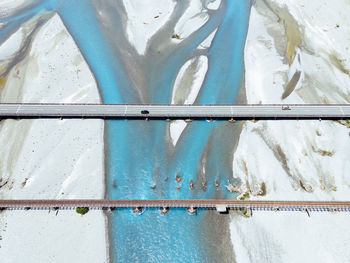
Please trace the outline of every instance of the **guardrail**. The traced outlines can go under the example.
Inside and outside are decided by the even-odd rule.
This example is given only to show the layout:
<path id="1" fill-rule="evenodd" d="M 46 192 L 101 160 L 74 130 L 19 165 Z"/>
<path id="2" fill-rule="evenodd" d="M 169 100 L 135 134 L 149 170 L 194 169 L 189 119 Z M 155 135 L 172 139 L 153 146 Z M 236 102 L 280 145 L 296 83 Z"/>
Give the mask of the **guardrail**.
<path id="1" fill-rule="evenodd" d="M 136 118 L 159 119 L 259 119 L 345 119 L 350 118 L 350 104 L 267 104 L 227 105 L 140 105 L 132 104 L 128 105 L 116 104 L 10 104 L 0 104 L 0 118 Z"/>
<path id="2" fill-rule="evenodd" d="M 231 209 L 242 210 L 246 209 L 255 210 L 278 211 L 346 211 L 350 211 L 350 201 L 292 201 L 248 200 L 201 200 L 197 199 L 189 200 L 166 200 L 162 199 L 156 200 L 77 200 L 69 200 L 0 200 L 0 209 L 7 209 L 74 209 L 78 207 L 86 207 L 90 209 L 96 209 L 131 208 L 140 207 L 144 208 L 148 207 L 153 208 L 187 208 L 192 207 L 192 208 L 215 209 L 222 211 L 225 209 Z"/>

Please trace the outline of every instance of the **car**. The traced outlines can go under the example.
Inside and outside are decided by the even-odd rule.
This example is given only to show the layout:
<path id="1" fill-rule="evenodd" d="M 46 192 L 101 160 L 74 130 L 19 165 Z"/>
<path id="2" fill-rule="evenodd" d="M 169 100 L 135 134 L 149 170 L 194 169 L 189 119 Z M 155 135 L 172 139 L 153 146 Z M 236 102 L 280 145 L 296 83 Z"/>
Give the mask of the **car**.
<path id="1" fill-rule="evenodd" d="M 147 110 L 143 110 L 142 109 L 141 114 L 149 114 L 149 111 Z"/>
<path id="2" fill-rule="evenodd" d="M 291 110 L 290 106 L 286 105 L 283 105 L 282 108 L 282 110 Z"/>

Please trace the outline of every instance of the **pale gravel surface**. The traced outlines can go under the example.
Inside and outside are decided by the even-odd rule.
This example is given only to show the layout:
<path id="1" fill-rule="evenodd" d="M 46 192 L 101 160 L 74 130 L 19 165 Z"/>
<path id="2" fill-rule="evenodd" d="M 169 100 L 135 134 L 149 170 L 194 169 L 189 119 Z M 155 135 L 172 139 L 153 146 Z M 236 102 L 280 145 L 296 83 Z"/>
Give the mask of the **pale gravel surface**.
<path id="1" fill-rule="evenodd" d="M 0 173 L 2 178 L 0 192 L 1 198 L 32 198 L 36 199 L 55 198 L 93 198 L 98 199 L 104 197 L 104 153 L 103 134 L 104 124 L 102 120 L 5 120 L 0 123 Z M 74 42 L 61 21 L 58 15 L 55 15 L 37 31 L 33 31 L 39 16 L 26 23 L 12 37 L 16 39 L 21 39 L 23 28 L 26 33 L 35 32 L 34 39 L 25 56 L 20 59 L 16 58 L 17 47 L 21 53 L 24 43 L 19 46 L 11 45 L 12 49 L 2 49 L 6 44 L 0 45 L 0 55 L 7 50 L 5 67 L 11 66 L 11 59 L 18 60 L 9 72 L 4 86 L 0 90 L 1 102 L 42 102 L 99 103 L 100 99 L 94 78 Z M 106 220 L 102 211 L 91 211 L 83 217 L 74 211 L 59 211 L 57 215 L 53 212 L 43 211 L 2 211 L 0 215 L 0 256 L 2 262 L 107 262 L 107 253 Z M 41 17 L 51 17 L 44 13 Z"/>
<path id="2" fill-rule="evenodd" d="M 267 0 L 270 10 L 261 0 L 257 0 L 251 12 L 250 25 L 245 49 L 246 85 L 247 103 L 348 103 L 350 91 L 349 60 L 349 19 L 350 3 L 344 0 L 330 1 L 307 1 Z M 233 162 L 233 175 L 242 180 L 241 192 L 250 192 L 251 199 L 308 200 L 349 200 L 350 186 L 349 168 L 350 144 L 349 128 L 334 121 L 266 121 L 252 122 L 248 121 L 244 124 Z M 285 212 L 276 213 L 266 212 L 255 212 L 251 218 L 246 218 L 241 215 L 232 216 L 231 227 L 231 237 L 237 262 L 344 262 L 349 256 L 348 247 L 350 240 L 346 233 L 350 231 L 349 213 L 311 213 L 310 219 L 305 213 Z M 294 19 L 300 32 L 301 43 L 295 47 L 296 54 L 290 66 L 285 52 L 287 43 L 284 26 L 291 26 Z M 287 85 L 297 71 L 301 72 L 299 80 L 293 84 Z M 285 88 L 294 86 L 293 90 L 285 93 Z M 285 12 L 291 14 L 292 19 L 287 18 Z M 264 192 L 263 183 L 266 189 L 266 195 L 260 196 Z M 287 94 L 286 98 L 282 100 L 283 94 Z"/>
<path id="3" fill-rule="evenodd" d="M 257 4 L 253 7 L 245 52 L 247 103 L 349 103 L 349 37 L 349 2 L 345 0 L 326 1 L 288 0 L 266 0 L 273 11 L 264 6 L 261 0 L 256 0 Z M 335 200 L 347 199 L 350 183 L 347 175 L 350 165 L 348 160 L 350 145 L 349 129 L 340 123 L 311 121 L 287 122 L 245 122 L 233 162 L 233 174 L 242 180 L 241 192 L 249 191 L 252 198 L 276 199 Z M 92 198 L 103 197 L 103 166 L 95 165 L 95 171 L 102 177 L 91 177 L 94 165 L 90 160 L 101 160 L 103 148 L 102 139 L 103 124 L 82 122 L 76 123 L 32 121 L 7 121 L 0 127 L 0 143 L 6 151 L 0 152 L 4 160 L 0 168 L 9 181 L 0 192 L 4 196 L 31 196 L 35 188 L 40 195 L 57 197 L 63 194 L 72 198 L 92 193 Z M 284 213 L 256 212 L 249 218 L 234 214 L 231 223 L 231 237 L 237 262 L 289 262 L 310 261 L 342 262 L 350 256 L 347 249 L 349 241 L 345 233 L 349 232 L 348 214 L 312 213 L 309 219 L 305 213 Z M 104 262 L 106 258 L 104 228 L 104 218 L 100 212 L 90 212 L 84 218 L 71 211 L 60 212 L 56 217 L 52 213 L 47 217 L 43 217 L 40 211 L 30 212 L 22 211 L 20 216 L 30 216 L 27 221 L 18 216 L 18 222 L 26 222 L 19 228 L 14 214 L 10 212 L 0 214 L 2 240 L 0 245 L 6 249 L 7 257 L 14 243 L 26 245 L 33 244 L 32 248 L 38 252 L 32 262 L 51 262 L 55 256 L 59 263 L 68 259 L 58 252 L 63 245 L 80 243 L 83 237 L 87 244 L 96 244 L 93 239 L 102 240 L 92 253 L 87 253 L 70 246 L 71 255 L 82 254 L 82 262 Z M 12 100 L 59 100 L 63 102 L 95 102 L 98 97 L 96 86 L 86 65 L 73 47 L 63 51 L 74 51 L 59 55 L 71 58 L 56 66 L 58 54 L 53 54 L 51 62 L 41 66 L 45 69 L 49 68 L 50 72 L 40 69 L 40 60 L 24 58 L 23 63 L 31 63 L 27 70 L 32 70 L 37 63 L 39 70 L 30 73 L 31 77 L 26 81 L 22 71 L 18 73 L 13 69 L 6 85 L 16 86 L 24 81 L 23 98 L 19 90 L 5 88 L 0 94 L 2 102 L 5 98 Z M 134 45 L 139 54 L 144 54 L 147 48 L 147 42 L 167 20 L 163 18 L 137 16 L 133 14 L 129 17 L 127 33 L 129 41 Z M 207 18 L 207 11 L 198 7 L 199 0 L 192 2 L 173 32 L 184 38 L 196 30 Z M 282 10 L 287 11 L 298 25 L 302 41 L 295 49 L 296 56 L 289 66 L 285 51 L 286 47 L 285 24 L 277 15 Z M 22 158 L 42 148 L 38 143 L 49 142 L 47 150 L 54 153 L 43 152 L 35 153 L 37 160 L 44 158 L 47 169 L 42 169 Z M 65 79 L 58 79 L 59 85 L 48 92 L 49 80 L 63 74 L 70 77 L 67 81 L 74 83 L 81 88 L 74 90 L 66 89 Z M 172 138 L 175 145 L 186 124 L 180 120 L 172 124 Z M 47 173 L 55 174 L 54 164 L 58 159 L 65 164 L 66 175 L 58 174 L 47 180 Z M 302 73 L 287 97 L 282 100 L 285 88 L 297 71 Z M 57 27 L 53 42 L 58 48 L 66 39 Z M 55 249 L 35 246 L 40 237 L 44 244 L 57 243 Z M 202 66 L 192 72 L 199 80 L 206 73 Z M 25 175 L 20 169 L 29 169 L 32 175 L 22 189 Z M 194 80 L 183 99 L 192 102 L 194 97 L 189 95 L 193 89 Z M 12 253 L 9 262 L 22 262 L 22 256 Z M 25 229 L 34 229 L 25 240 L 19 238 Z M 172 9 L 166 9 L 164 2 L 157 7 L 164 11 L 163 16 L 170 14 Z M 266 185 L 266 196 L 260 197 L 262 182 Z M 55 130 L 56 133 L 45 134 L 39 127 Z M 206 7 L 214 9 L 220 4 L 218 0 Z M 64 149 L 73 149 L 71 158 L 65 155 Z M 72 134 L 87 134 L 83 141 Z M 216 32 L 202 45 L 206 48 Z M 49 233 L 52 228 L 63 230 L 57 233 Z M 40 86 L 41 82 L 43 88 L 33 91 L 33 86 Z M 136 12 L 129 3 L 128 12 Z M 51 252 L 40 258 L 41 251 Z M 13 51 L 8 51 L 7 57 L 13 56 Z M 0 257 L 4 258 L 3 253 L 4 249 L 0 249 Z M 52 48 L 56 53 L 63 49 Z M 73 230 L 66 226 L 80 227 Z M 322 155 L 324 151 L 333 156 Z M 101 152 L 101 157 L 96 156 L 96 152 Z M 49 192 L 45 184 L 50 184 Z M 64 235 L 68 230 L 71 235 Z M 173 39 L 174 43 L 182 41 Z"/>

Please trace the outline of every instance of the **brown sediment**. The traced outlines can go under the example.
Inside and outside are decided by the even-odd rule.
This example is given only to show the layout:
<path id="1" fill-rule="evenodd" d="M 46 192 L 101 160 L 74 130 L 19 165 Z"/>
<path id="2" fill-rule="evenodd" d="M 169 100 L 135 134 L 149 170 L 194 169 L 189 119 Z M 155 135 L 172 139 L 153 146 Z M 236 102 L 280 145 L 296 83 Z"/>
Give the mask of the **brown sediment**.
<path id="1" fill-rule="evenodd" d="M 322 155 L 323 156 L 330 156 L 330 157 L 334 155 L 334 154 L 333 150 L 331 153 L 331 151 L 323 150 L 318 150 L 318 153 Z"/>
<path id="2" fill-rule="evenodd" d="M 254 4 L 255 9 L 260 15 L 264 17 L 264 24 L 266 29 L 268 33 L 273 39 L 273 43 L 275 47 L 277 52 L 281 57 L 285 57 L 287 43 L 286 42 L 285 34 L 284 25 L 280 23 L 280 19 L 277 14 L 273 11 L 268 2 L 268 0 L 263 0 L 261 1 L 256 1 Z M 271 48 L 272 44 L 272 41 L 263 41 L 264 45 L 268 48 Z"/>
<path id="3" fill-rule="evenodd" d="M 207 190 L 207 183 L 208 182 L 204 181 L 202 183 L 202 190 L 205 191 Z"/>
<path id="4" fill-rule="evenodd" d="M 241 161 L 241 165 L 244 173 L 245 173 L 246 176 L 248 176 L 248 168 L 245 160 L 242 159 Z"/>
<path id="5" fill-rule="evenodd" d="M 115 190 L 117 187 L 117 185 L 116 180 L 113 180 L 112 185 L 112 186 Z"/>
<path id="6" fill-rule="evenodd" d="M 5 65 L 1 65 L 0 68 L 0 77 L 4 77 L 3 76 L 6 71 L 6 67 L 7 69 L 6 65 L 5 63 Z"/>
<path id="7" fill-rule="evenodd" d="M 220 185 L 220 183 L 219 182 L 215 180 L 214 185 L 216 187 L 217 191 Z"/>
<path id="8" fill-rule="evenodd" d="M 230 233 L 230 229 L 229 225 L 231 220 L 231 214 L 218 214 L 216 211 L 210 210 L 204 212 L 205 216 L 201 218 L 196 231 L 196 239 L 200 242 L 201 246 L 207 249 L 211 253 L 206 253 L 207 257 L 204 262 L 235 262 L 234 257 L 235 259 Z"/>
<path id="9" fill-rule="evenodd" d="M 313 192 L 312 186 L 304 184 L 302 180 L 299 180 L 299 184 L 301 188 L 307 192 Z"/>
<path id="10" fill-rule="evenodd" d="M 229 182 L 228 185 L 225 185 L 226 190 L 232 193 L 233 192 L 241 193 L 243 191 L 237 186 L 236 186 Z"/>
<path id="11" fill-rule="evenodd" d="M 320 78 L 318 78 L 314 75 L 305 74 L 303 81 L 303 85 L 296 91 L 301 98 L 306 98 L 303 100 L 307 100 L 307 103 L 316 104 L 322 104 L 339 103 L 339 97 L 343 98 L 347 103 L 350 103 L 350 95 L 343 91 L 336 85 L 334 83 L 328 82 Z M 324 96 L 315 96 L 320 90 L 329 97 Z"/>
<path id="12" fill-rule="evenodd" d="M 195 214 L 197 212 L 197 208 L 195 207 L 187 207 L 186 209 L 189 214 Z"/>
<path id="13" fill-rule="evenodd" d="M 190 190 L 194 190 L 194 184 L 193 180 L 190 180 L 190 182 L 189 186 Z"/>
<path id="14" fill-rule="evenodd" d="M 3 181 L 2 183 L 3 179 L 4 178 L 0 178 L 0 188 L 1 188 L 7 184 L 9 182 L 7 178 L 4 182 Z"/>
<path id="15" fill-rule="evenodd" d="M 288 164 L 286 155 L 279 144 L 276 144 L 272 142 L 274 140 L 270 140 L 263 131 L 264 128 L 260 129 L 254 128 L 253 131 L 259 135 L 265 143 L 272 151 L 276 159 L 281 163 L 282 167 L 288 176 L 292 177 L 294 179 L 295 179 L 292 175 Z"/>
<path id="16" fill-rule="evenodd" d="M 177 173 L 175 178 L 177 182 L 181 182 L 182 181 L 182 177 L 179 175 Z"/>
<path id="17" fill-rule="evenodd" d="M 4 87 L 6 83 L 7 79 L 7 76 L 3 76 L 1 77 L 0 78 L 0 89 Z"/>
<path id="18" fill-rule="evenodd" d="M 45 13 L 38 15 L 27 22 L 25 22 L 31 26 L 31 31 L 25 38 L 24 42 L 22 44 L 21 42 L 21 47 L 15 55 L 6 65 L 7 66 L 2 66 L 2 68 L 0 68 L 0 75 L 5 76 L 20 62 L 26 59 L 29 55 L 32 45 L 33 40 L 35 36 L 39 31 L 43 25 L 45 25 L 48 20 L 54 15 L 54 12 L 45 12 Z M 32 27 L 31 23 L 35 23 Z"/>
<path id="19" fill-rule="evenodd" d="M 299 27 L 296 21 L 292 15 L 290 13 L 287 8 L 288 7 L 281 7 L 274 3 L 268 0 L 264 0 L 265 5 L 279 18 L 279 22 L 282 23 L 285 29 L 286 44 L 286 48 L 285 53 L 289 65 L 291 65 L 294 59 L 296 52 L 296 47 L 298 47 L 301 43 L 301 33 L 299 29 Z"/>
<path id="20" fill-rule="evenodd" d="M 329 60 L 331 63 L 331 64 L 344 73 L 348 75 L 350 75 L 350 70 L 344 67 L 343 64 L 344 60 L 337 58 L 338 57 L 334 54 L 330 54 L 329 56 Z"/>
<path id="21" fill-rule="evenodd" d="M 234 190 L 233 189 L 233 185 L 231 184 L 227 185 L 225 187 L 229 192 L 233 192 Z"/>
<path id="22" fill-rule="evenodd" d="M 168 207 L 164 207 L 162 209 L 161 207 L 161 212 L 164 216 L 167 212 L 168 214 L 168 212 L 170 208 Z"/>
<path id="23" fill-rule="evenodd" d="M 33 120 L 22 120 L 18 121 L 14 120 L 7 120 L 0 123 L 0 131 L 2 135 L 7 137 L 7 139 L 4 146 L 8 145 L 9 151 L 6 160 L 4 158 L 0 159 L 0 167 L 2 167 L 4 171 L 8 176 L 7 178 L 2 177 L 3 180 L 10 180 L 6 187 L 12 188 L 14 182 L 10 179 L 13 174 L 13 168 L 17 162 L 21 152 L 22 152 L 24 142 L 32 125 Z M 13 132 L 7 132 L 12 131 Z"/>
<path id="24" fill-rule="evenodd" d="M 286 86 L 284 92 L 281 97 L 281 99 L 284 99 L 288 97 L 294 90 L 297 84 L 298 83 L 301 76 L 301 71 L 299 71 L 297 70 L 294 74 L 293 76 Z"/>
<path id="25" fill-rule="evenodd" d="M 28 180 L 28 178 L 24 178 L 26 179 L 23 181 L 21 185 L 22 187 L 23 188 L 26 184 Z"/>
<path id="26" fill-rule="evenodd" d="M 263 182 L 261 184 L 261 189 L 258 194 L 260 196 L 265 196 L 266 194 L 266 184 L 267 183 Z"/>
<path id="27" fill-rule="evenodd" d="M 132 210 L 133 213 L 141 213 L 143 210 L 143 208 L 141 207 L 134 207 Z"/>
<path id="28" fill-rule="evenodd" d="M 280 17 L 285 19 L 283 20 L 285 27 L 286 31 L 287 43 L 286 54 L 288 59 L 289 65 L 291 65 L 294 59 L 296 52 L 296 47 L 300 45 L 301 41 L 301 36 L 298 25 L 294 19 L 287 10 L 283 10 L 281 15 Z"/>
<path id="29" fill-rule="evenodd" d="M 317 153 L 323 156 L 328 156 L 330 157 L 334 155 L 334 151 L 330 151 L 326 150 L 318 149 L 314 146 L 312 144 L 312 148 L 311 146 L 313 152 Z"/>

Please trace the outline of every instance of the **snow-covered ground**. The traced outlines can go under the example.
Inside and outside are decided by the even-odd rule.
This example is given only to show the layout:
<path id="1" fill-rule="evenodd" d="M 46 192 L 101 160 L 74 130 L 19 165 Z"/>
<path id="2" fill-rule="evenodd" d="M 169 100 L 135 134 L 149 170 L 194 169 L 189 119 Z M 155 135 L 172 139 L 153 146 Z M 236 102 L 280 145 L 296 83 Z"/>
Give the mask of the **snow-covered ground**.
<path id="1" fill-rule="evenodd" d="M 19 9 L 25 8 L 35 2 L 35 0 L 0 0 L 0 18 L 5 17 L 11 15 L 16 12 L 18 12 Z"/>
<path id="2" fill-rule="evenodd" d="M 191 2 L 190 0 L 188 7 L 183 14 L 177 23 L 174 29 L 174 34 L 178 35 L 180 39 L 174 38 L 173 40 L 174 42 L 178 42 L 184 40 L 182 39 L 186 38 L 201 27 L 202 26 L 208 21 L 209 17 L 207 10 L 203 4 L 204 3 L 200 0 L 192 0 Z"/>
<path id="3" fill-rule="evenodd" d="M 179 43 L 196 31 L 208 21 L 209 17 L 208 10 L 215 10 L 219 8 L 221 4 L 221 0 L 192 0 L 187 2 L 180 3 L 174 0 L 159 0 L 155 5 L 153 0 L 123 0 L 124 7 L 126 12 L 127 19 L 126 28 L 126 34 L 129 41 L 140 55 L 144 55 L 147 50 L 148 42 L 169 20 L 173 14 L 176 4 L 186 4 L 187 5 L 184 11 L 176 23 L 173 32 L 169 32 L 169 37 L 174 44 Z M 203 44 L 204 48 L 208 47 L 215 33 L 214 31 Z"/>
<path id="4" fill-rule="evenodd" d="M 329 1 L 285 0 L 257 0 L 252 9 L 245 51 L 246 83 L 247 103 L 349 103 L 350 87 L 350 36 L 349 2 L 344 0 Z M 341 123 L 334 121 L 248 121 L 244 123 L 233 162 L 233 174 L 242 180 L 241 193 L 249 192 L 251 199 L 308 200 L 349 200 L 350 188 L 348 171 L 350 167 L 350 127 L 345 121 Z M 251 218 L 233 216 L 231 224 L 231 237 L 238 262 L 297 262 L 304 261 L 343 262 L 349 255 L 348 248 L 349 240 L 345 234 L 350 230 L 349 215 L 345 213 L 329 214 L 324 213 L 320 214 L 312 213 L 310 219 L 304 214 L 282 212 L 278 213 L 255 212 Z"/>
<path id="5" fill-rule="evenodd" d="M 148 41 L 168 20 L 172 13 L 176 3 L 172 0 L 158 0 L 155 6 L 153 0 L 123 0 L 124 5 L 127 15 L 127 24 L 126 31 L 128 39 L 134 46 L 140 55 L 144 55 L 147 47 Z"/>
<path id="6" fill-rule="evenodd" d="M 59 120 L 4 120 L 0 122 L 0 198 L 5 199 L 17 199 L 26 198 L 30 199 L 83 198 L 104 198 L 104 124 L 102 120 Z M 25 23 L 4 43 L 0 46 L 0 75 L 0 102 L 43 102 L 100 103 L 100 98 L 94 78 L 73 40 L 57 14 L 43 13 Z M 69 262 L 75 257 L 77 262 L 106 262 L 108 257 L 105 216 L 102 211 L 91 211 L 82 216 L 73 211 L 59 211 L 57 215 L 53 212 L 43 211 L 1 211 L 0 216 L 0 256 L 2 262 L 35 262 Z M 44 25 L 38 26 L 38 20 L 47 21 Z"/>
<path id="7" fill-rule="evenodd" d="M 231 237 L 234 248 L 236 262 L 292 262 L 326 262 L 328 263 L 347 262 L 350 255 L 348 247 L 350 244 L 350 239 L 347 234 L 350 230 L 350 223 L 349 225 L 350 214 L 341 212 L 336 214 L 322 213 L 311 213 L 310 219 L 306 213 L 286 212 L 277 212 L 277 213 L 260 211 L 262 212 L 255 212 L 251 218 L 245 218 L 241 216 L 236 216 L 232 218 L 231 229 Z"/>
<path id="8" fill-rule="evenodd" d="M 350 16 L 350 3 L 346 0 L 320 1 L 298 0 L 256 0 L 252 9 L 245 51 L 245 82 L 247 103 L 350 103 Z M 243 181 L 239 191 L 249 193 L 251 199 L 328 200 L 347 200 L 349 195 L 350 180 L 346 173 L 350 167 L 350 124 L 331 121 L 247 121 L 243 125 L 233 162 L 233 175 Z M 0 122 L 0 198 L 104 198 L 103 136 L 103 122 L 95 120 L 7 120 Z M 57 15 L 44 13 L 26 23 L 0 46 L 0 102 L 86 102 L 99 103 L 100 99 L 94 78 L 74 42 Z M 342 262 L 349 257 L 347 233 L 350 229 L 349 213 L 311 213 L 310 219 L 305 213 L 285 212 L 255 212 L 251 218 L 236 213 L 232 215 L 231 237 L 237 262 L 294 262 L 303 261 Z M 91 211 L 82 217 L 73 211 L 61 211 L 57 214 L 45 211 L 2 211 L 0 215 L 0 258 L 8 262 L 26 262 L 29 256 L 36 262 L 69 262 L 73 256 L 80 262 L 104 262 L 108 260 L 105 217 L 101 211 Z M 126 35 L 139 54 L 144 55 L 147 50 L 148 41 L 163 27 L 174 12 L 176 2 L 171 0 L 153 1 L 123 0 L 127 16 Z M 208 57 L 199 55 L 186 62 L 178 73 L 172 96 L 172 103 L 194 103 L 208 68 Z M 219 8 L 221 0 L 193 0 L 189 4 L 169 36 L 174 44 L 180 43 L 208 20 L 210 11 Z M 0 0 L 0 17 L 8 16 L 19 7 L 25 7 L 30 1 Z M 171 123 L 170 131 L 174 146 L 187 125 L 183 120 Z M 215 34 L 215 29 L 196 51 L 208 48 Z M 39 19 L 49 21 L 39 27 Z"/>

